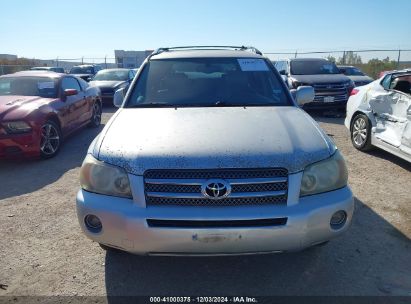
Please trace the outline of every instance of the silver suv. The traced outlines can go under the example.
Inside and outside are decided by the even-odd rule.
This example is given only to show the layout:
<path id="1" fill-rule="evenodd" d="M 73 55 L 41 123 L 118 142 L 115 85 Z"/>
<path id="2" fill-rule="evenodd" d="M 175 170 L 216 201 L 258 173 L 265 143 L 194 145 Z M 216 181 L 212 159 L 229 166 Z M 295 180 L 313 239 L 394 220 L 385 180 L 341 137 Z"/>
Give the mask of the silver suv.
<path id="1" fill-rule="evenodd" d="M 352 193 L 347 184 L 347 170 L 344 160 L 335 145 L 319 127 L 298 105 L 312 101 L 314 93 L 312 88 L 301 86 L 291 94 L 270 61 L 254 48 L 236 47 L 182 47 L 159 49 L 146 59 L 125 96 L 121 89 L 116 92 L 114 102 L 119 108 L 90 147 L 81 169 L 81 188 L 77 196 L 77 210 L 79 222 L 86 235 L 106 248 L 114 248 L 138 254 L 163 255 L 211 255 L 294 251 L 326 242 L 347 230 L 351 221 L 354 206 Z"/>

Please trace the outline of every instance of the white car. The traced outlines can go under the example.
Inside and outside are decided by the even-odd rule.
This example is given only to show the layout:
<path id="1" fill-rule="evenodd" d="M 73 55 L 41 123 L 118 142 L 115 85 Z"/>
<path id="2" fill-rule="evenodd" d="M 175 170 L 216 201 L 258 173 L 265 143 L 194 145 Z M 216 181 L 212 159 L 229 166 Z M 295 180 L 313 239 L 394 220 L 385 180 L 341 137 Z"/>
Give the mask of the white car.
<path id="1" fill-rule="evenodd" d="M 366 151 L 375 146 L 387 151 L 407 161 L 411 162 L 411 98 L 410 94 L 411 82 L 411 71 L 396 71 L 385 75 L 381 78 L 365 86 L 355 88 L 352 92 L 347 105 L 347 114 L 345 122 L 345 126 L 350 130 L 351 138 L 354 147 L 362 151 Z"/>

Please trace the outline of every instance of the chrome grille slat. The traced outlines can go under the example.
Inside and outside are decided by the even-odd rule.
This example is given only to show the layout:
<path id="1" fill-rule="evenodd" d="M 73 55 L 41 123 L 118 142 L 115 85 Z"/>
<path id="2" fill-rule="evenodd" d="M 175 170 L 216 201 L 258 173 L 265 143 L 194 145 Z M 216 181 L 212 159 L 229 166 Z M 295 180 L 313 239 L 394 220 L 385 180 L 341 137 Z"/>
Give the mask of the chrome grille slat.
<path id="1" fill-rule="evenodd" d="M 210 200 L 208 199 L 199 201 L 198 199 L 185 199 L 163 198 L 153 198 L 147 197 L 146 204 L 150 206 L 186 206 L 201 207 L 238 206 L 250 206 L 273 205 L 282 205 L 286 204 L 287 196 L 278 196 L 274 197 L 250 198 L 228 198 L 220 200 Z"/>
<path id="2" fill-rule="evenodd" d="M 348 91 L 347 89 L 344 85 L 340 84 L 332 83 L 329 83 L 325 84 L 314 84 L 313 86 L 315 91 L 315 95 L 314 102 L 324 102 L 324 98 L 327 97 L 334 97 L 334 102 L 346 102 L 348 99 Z"/>
<path id="3" fill-rule="evenodd" d="M 158 184 L 179 185 L 202 185 L 208 179 L 146 179 L 145 182 L 147 184 Z M 287 177 L 275 177 L 271 178 L 261 178 L 245 179 L 247 180 L 241 179 L 225 179 L 232 185 L 247 184 L 254 183 L 252 184 L 273 183 L 283 183 L 287 181 Z"/>
<path id="4" fill-rule="evenodd" d="M 286 204 L 287 200 L 288 186 L 288 170 L 281 168 L 275 168 L 273 169 L 232 169 L 210 170 L 153 170 L 147 171 L 144 175 L 146 203 L 147 206 L 153 205 L 206 206 L 225 206 L 248 205 Z M 202 193 L 202 185 L 211 179 L 223 179 L 231 185 L 231 193 L 226 197 L 216 200 L 205 197 Z"/>

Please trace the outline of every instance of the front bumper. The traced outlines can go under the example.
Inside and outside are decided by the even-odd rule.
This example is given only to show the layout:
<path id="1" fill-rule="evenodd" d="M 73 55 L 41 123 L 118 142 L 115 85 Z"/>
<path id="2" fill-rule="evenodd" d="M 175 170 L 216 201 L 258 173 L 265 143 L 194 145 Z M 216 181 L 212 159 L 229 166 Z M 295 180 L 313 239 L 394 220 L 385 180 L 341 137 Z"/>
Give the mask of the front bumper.
<path id="1" fill-rule="evenodd" d="M 354 202 L 351 190 L 346 187 L 335 191 L 301 198 L 297 202 L 287 206 L 246 206 L 224 207 L 184 207 L 180 206 L 160 207 L 145 207 L 133 200 L 102 195 L 80 190 L 77 195 L 77 212 L 80 225 L 84 233 L 92 240 L 109 246 L 137 254 L 162 255 L 215 255 L 297 251 L 310 246 L 327 241 L 341 234 L 347 230 L 352 218 L 354 207 Z M 239 220 L 277 218 L 287 217 L 287 223 L 281 226 L 259 227 L 213 228 L 194 228 L 150 227 L 146 219 L 169 220 Z M 330 226 L 331 215 L 340 210 L 344 210 L 347 214 L 347 220 L 344 226 L 337 230 L 333 230 Z M 102 223 L 102 230 L 97 233 L 92 232 L 85 226 L 85 216 L 91 214 L 98 216 Z"/>
<path id="2" fill-rule="evenodd" d="M 347 101 L 342 101 L 344 102 L 333 102 L 329 103 L 321 102 L 313 102 L 304 104 L 303 107 L 304 110 L 345 110 L 346 108 Z"/>
<path id="3" fill-rule="evenodd" d="M 0 134 L 0 159 L 4 159 L 26 157 L 40 157 L 40 140 L 38 136 L 33 132 L 25 134 L 16 134 L 14 135 Z"/>

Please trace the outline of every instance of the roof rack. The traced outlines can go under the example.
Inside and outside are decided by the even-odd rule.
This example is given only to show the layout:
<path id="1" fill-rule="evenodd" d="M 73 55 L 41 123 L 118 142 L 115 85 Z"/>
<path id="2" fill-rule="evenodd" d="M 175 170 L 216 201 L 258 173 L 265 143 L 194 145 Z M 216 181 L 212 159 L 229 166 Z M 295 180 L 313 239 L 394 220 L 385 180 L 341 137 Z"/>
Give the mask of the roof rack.
<path id="1" fill-rule="evenodd" d="M 263 53 L 256 48 L 251 46 L 179 46 L 177 47 L 163 47 L 159 48 L 153 52 L 150 56 L 150 57 L 161 53 L 173 50 L 196 49 L 231 49 L 245 51 L 251 51 L 259 55 L 263 55 L 261 54 Z"/>

